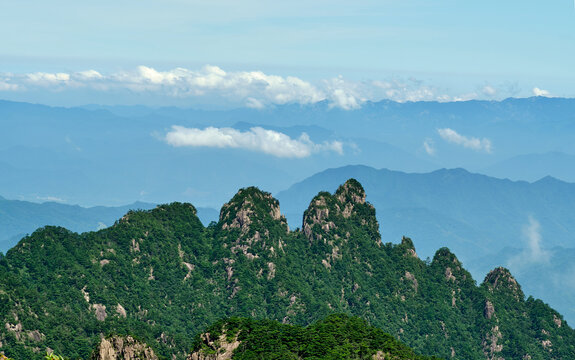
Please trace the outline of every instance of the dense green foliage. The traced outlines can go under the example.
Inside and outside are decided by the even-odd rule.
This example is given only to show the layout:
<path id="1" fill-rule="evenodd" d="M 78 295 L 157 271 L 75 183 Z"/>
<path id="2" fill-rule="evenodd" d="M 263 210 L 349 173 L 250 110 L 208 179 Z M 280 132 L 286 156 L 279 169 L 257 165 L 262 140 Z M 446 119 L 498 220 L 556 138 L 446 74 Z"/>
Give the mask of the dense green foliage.
<path id="1" fill-rule="evenodd" d="M 409 348 L 390 335 L 375 327 L 371 326 L 364 320 L 343 314 L 333 314 L 304 328 L 298 326 L 283 324 L 276 321 L 266 320 L 254 320 L 250 318 L 232 318 L 220 321 L 209 328 L 206 332 L 213 339 L 218 339 L 223 335 L 231 341 L 239 340 L 239 346 L 234 350 L 233 359 L 243 360 L 260 359 L 308 359 L 321 360 L 358 359 L 369 359 L 378 354 L 386 359 L 404 359 L 423 360 L 436 358 L 417 355 Z M 197 337 L 192 348 L 192 353 L 210 354 L 218 350 L 218 340 L 210 341 L 204 335 Z"/>
<path id="2" fill-rule="evenodd" d="M 402 341 L 421 354 L 472 360 L 494 355 L 516 360 L 528 355 L 533 359 L 558 359 L 575 358 L 575 334 L 558 313 L 538 300 L 526 299 L 511 275 L 500 269 L 491 273 L 480 287 L 447 248 L 439 249 L 432 261 L 422 261 L 417 256 L 411 240 L 404 238 L 400 244 L 381 244 L 374 208 L 365 201 L 365 194 L 359 182 L 351 180 L 342 185 L 334 195 L 322 192 L 313 199 L 305 213 L 301 230 L 290 231 L 275 199 L 255 188 L 242 189 L 221 210 L 219 222 L 206 227 L 201 224 L 192 205 L 177 203 L 160 206 L 153 210 L 129 212 L 112 227 L 96 232 L 77 234 L 59 227 L 45 227 L 23 239 L 0 260 L 0 350 L 15 359 L 41 359 L 40 353 L 49 348 L 72 359 L 87 358 L 103 334 L 132 334 L 148 344 L 160 355 L 182 359 L 187 355 L 196 335 L 219 319 L 235 316 L 274 320 L 304 326 L 334 313 L 344 313 L 360 317 Z"/>

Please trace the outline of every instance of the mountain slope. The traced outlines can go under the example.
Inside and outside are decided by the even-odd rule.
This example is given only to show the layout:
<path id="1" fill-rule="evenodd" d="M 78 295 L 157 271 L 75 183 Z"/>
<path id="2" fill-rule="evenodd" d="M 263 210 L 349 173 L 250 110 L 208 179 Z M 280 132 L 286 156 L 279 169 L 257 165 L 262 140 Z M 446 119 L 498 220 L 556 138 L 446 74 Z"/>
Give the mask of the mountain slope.
<path id="1" fill-rule="evenodd" d="M 522 283 L 527 293 L 541 298 L 558 309 L 569 319 L 575 320 L 575 308 L 567 299 L 575 298 L 575 283 L 566 279 L 566 274 L 573 274 L 575 270 L 571 262 L 562 259 L 563 254 L 575 251 L 575 223 L 573 219 L 573 207 L 575 203 L 575 185 L 548 177 L 532 183 L 499 179 L 471 173 L 461 169 L 445 169 L 423 174 L 406 173 L 363 166 L 347 166 L 321 172 L 298 183 L 277 195 L 290 222 L 299 221 L 307 205 L 307 199 L 322 189 L 334 189 L 342 182 L 351 177 L 358 179 L 366 188 L 370 201 L 376 207 L 384 241 L 391 241 L 404 235 L 412 237 L 422 258 L 431 257 L 436 248 L 447 246 L 457 254 L 476 278 L 493 267 L 504 266 L 509 267 Z M 552 251 L 555 246 L 564 250 Z"/>
<path id="2" fill-rule="evenodd" d="M 276 321 L 262 320 L 256 321 L 246 318 L 233 318 L 216 323 L 196 338 L 189 360 L 206 360 L 212 358 L 214 354 L 220 354 L 221 358 L 231 358 L 239 360 L 256 359 L 309 359 L 322 360 L 353 359 L 396 360 L 407 359 L 416 360 L 435 359 L 435 357 L 420 356 L 388 334 L 358 318 L 352 318 L 344 314 L 335 314 L 312 324 L 305 328 L 280 323 Z"/>
<path id="3" fill-rule="evenodd" d="M 114 207 L 97 206 L 87 208 L 75 205 L 70 205 L 53 202 L 37 203 L 15 200 L 10 200 L 0 197 L 0 252 L 4 253 L 18 242 L 21 238 L 39 228 L 48 225 L 54 225 L 61 226 L 76 232 L 95 231 L 111 225 L 124 214 L 130 210 L 145 210 L 153 208 L 154 204 L 138 202 L 129 205 Z M 217 211 L 210 208 L 198 208 L 198 215 L 205 225 L 217 219 Z"/>
<path id="4" fill-rule="evenodd" d="M 194 337 L 220 318 L 238 316 L 278 320 L 288 324 L 307 325 L 335 312 L 358 316 L 396 337 L 421 354 L 469 359 L 524 358 L 562 359 L 575 357 L 575 334 L 560 314 L 538 300 L 526 299 L 517 283 L 504 269 L 493 270 L 479 288 L 454 254 L 445 248 L 438 250 L 430 262 L 420 260 L 410 239 L 404 238 L 400 244 L 381 243 L 374 207 L 367 202 L 363 187 L 356 180 L 349 180 L 334 193 L 320 192 L 312 200 L 305 212 L 301 230 L 290 231 L 277 202 L 270 194 L 253 187 L 241 189 L 221 210 L 219 222 L 206 228 L 200 223 L 193 205 L 176 203 L 161 206 L 149 211 L 131 211 L 112 227 L 96 232 L 77 234 L 62 228 L 46 227 L 23 239 L 0 260 L 0 320 L 5 326 L 0 329 L 1 350 L 13 358 L 41 358 L 37 351 L 48 347 L 61 354 L 76 358 L 88 356 L 101 337 L 110 333 L 131 334 L 149 344 L 158 355 L 183 359 L 192 347 Z"/>

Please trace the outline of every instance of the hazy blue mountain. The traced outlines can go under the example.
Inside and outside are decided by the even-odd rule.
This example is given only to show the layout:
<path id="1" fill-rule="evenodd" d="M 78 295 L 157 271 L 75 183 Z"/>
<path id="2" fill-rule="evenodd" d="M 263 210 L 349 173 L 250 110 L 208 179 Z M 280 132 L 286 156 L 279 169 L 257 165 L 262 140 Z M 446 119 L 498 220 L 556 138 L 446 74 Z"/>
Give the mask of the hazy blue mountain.
<path id="1" fill-rule="evenodd" d="M 141 106 L 91 106 L 71 108 L 62 108 L 0 100 L 0 192 L 7 197 L 35 201 L 39 198 L 60 198 L 74 204 L 118 206 L 136 201 L 159 203 L 174 201 L 188 201 L 201 206 L 218 208 L 240 187 L 255 185 L 277 192 L 323 169 L 358 164 L 409 172 L 427 172 L 440 168 L 462 167 L 475 171 L 486 169 L 510 178 L 532 180 L 532 174 L 543 174 L 570 181 L 568 167 L 550 166 L 550 160 L 517 162 L 517 166 L 501 165 L 509 169 L 504 173 L 496 171 L 500 163 L 525 154 L 561 152 L 570 157 L 568 145 L 575 143 L 575 131 L 572 118 L 575 108 L 575 99 L 550 99 L 541 97 L 498 101 L 472 101 L 452 103 L 423 102 L 401 103 L 386 101 L 365 104 L 359 109 L 347 111 L 330 107 L 326 102 L 306 106 L 290 104 L 263 109 L 201 110 L 170 107 L 160 108 Z M 332 152 L 318 152 L 304 159 L 283 158 L 241 149 L 191 148 L 174 148 L 162 139 L 173 125 L 201 128 L 208 126 L 231 127 L 244 131 L 253 125 L 282 132 L 296 139 L 305 131 L 314 143 L 337 140 L 343 143 L 343 154 Z M 470 139 L 489 139 L 492 145 L 491 153 L 471 149 L 448 142 L 439 135 L 438 129 L 449 128 Z M 431 146 L 432 154 L 425 151 L 424 142 Z"/>
<path id="2" fill-rule="evenodd" d="M 196 208 L 198 217 L 204 226 L 208 226 L 211 222 L 217 222 L 219 219 L 219 211 L 215 209 L 211 208 L 201 207 L 197 207 L 199 208 Z"/>
<path id="3" fill-rule="evenodd" d="M 363 185 L 368 195 L 368 200 L 376 207 L 383 240 L 396 242 L 404 235 L 413 239 L 419 254 L 424 258 L 433 255 L 433 249 L 444 246 L 454 250 L 476 277 L 495 266 L 508 266 L 517 276 L 527 293 L 540 297 L 562 311 L 569 319 L 575 319 L 575 308 L 564 299 L 572 299 L 575 294 L 575 283 L 571 281 L 548 281 L 571 271 L 575 276 L 575 264 L 570 257 L 562 256 L 575 251 L 575 225 L 573 208 L 575 203 L 575 185 L 548 177 L 532 183 L 521 181 L 504 180 L 471 173 L 463 169 L 439 170 L 429 173 L 407 173 L 361 166 L 347 166 L 321 172 L 277 194 L 283 211 L 291 224 L 300 224 L 303 211 L 308 207 L 310 195 L 316 193 L 321 189 L 333 190 L 345 179 L 352 177 L 358 179 Z M 546 278 L 545 287 L 541 286 L 541 278 Z M 533 271 L 539 272 L 538 278 L 531 275 Z M 548 250 L 561 247 L 564 251 Z M 532 265 L 535 270 L 526 271 Z"/>
<path id="4" fill-rule="evenodd" d="M 481 172 L 500 178 L 508 178 L 514 180 L 520 179 L 530 181 L 535 181 L 551 174 L 555 177 L 571 182 L 575 182 L 575 156 L 561 152 L 554 151 L 545 153 L 519 155 L 502 161 L 486 168 Z"/>
<path id="5" fill-rule="evenodd" d="M 325 168 L 360 162 L 379 167 L 382 156 L 394 161 L 387 165 L 412 170 L 421 168 L 434 169 L 435 165 L 381 139 L 355 138 L 339 134 L 328 127 L 294 125 L 276 126 L 272 120 L 266 122 L 261 113 L 251 110 L 223 111 L 206 111 L 169 108 L 119 112 L 104 109 L 58 108 L 22 103 L 0 102 L 0 162 L 3 175 L 0 179 L 0 189 L 5 196 L 28 200 L 46 197 L 60 198 L 68 202 L 91 206 L 96 204 L 119 205 L 135 201 L 158 203 L 179 200 L 192 201 L 200 206 L 219 207 L 239 188 L 254 184 L 276 191 Z M 297 139 L 305 131 L 314 142 L 336 139 L 345 143 L 344 154 L 329 152 L 319 153 L 304 159 L 279 158 L 247 150 L 203 148 L 174 148 L 161 139 L 174 124 L 190 127 L 223 126 L 234 126 L 240 130 L 250 128 L 253 124 L 284 132 Z M 301 108 L 302 112 L 313 113 L 313 109 Z M 279 111 L 278 117 L 286 111 Z"/>
<path id="6" fill-rule="evenodd" d="M 38 228 L 49 225 L 63 226 L 75 232 L 95 231 L 112 225 L 129 210 L 145 210 L 154 208 L 156 204 L 137 202 L 129 205 L 114 207 L 99 206 L 86 208 L 76 205 L 70 205 L 53 202 L 36 203 L 16 200 L 10 200 L 0 197 L 0 252 L 6 253 L 8 249 L 15 245 L 24 236 L 33 232 Z M 219 214 L 217 210 L 210 208 L 198 208 L 198 216 L 203 224 L 207 225 L 212 221 L 217 221 Z"/>

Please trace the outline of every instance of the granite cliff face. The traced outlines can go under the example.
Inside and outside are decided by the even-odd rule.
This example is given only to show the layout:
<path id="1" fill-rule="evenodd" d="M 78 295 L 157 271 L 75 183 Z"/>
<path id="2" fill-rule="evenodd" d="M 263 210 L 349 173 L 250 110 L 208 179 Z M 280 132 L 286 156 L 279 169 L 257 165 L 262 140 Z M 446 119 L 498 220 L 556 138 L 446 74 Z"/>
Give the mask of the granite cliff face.
<path id="1" fill-rule="evenodd" d="M 92 355 L 91 360 L 158 360 L 158 358 L 150 347 L 146 344 L 140 342 L 129 336 L 122 337 L 118 336 L 113 336 L 113 337 L 102 339 L 97 348 Z"/>
<path id="2" fill-rule="evenodd" d="M 276 320 L 283 324 L 307 325 L 334 313 L 357 315 L 423 354 L 474 360 L 493 359 L 553 358 L 558 359 L 575 358 L 575 333 L 558 313 L 538 300 L 525 297 L 518 283 L 506 269 L 494 269 L 479 287 L 459 259 L 447 248 L 439 249 L 431 261 L 419 259 L 412 241 L 404 236 L 398 244 L 381 243 L 374 207 L 368 203 L 362 185 L 352 179 L 340 186 L 334 194 L 321 192 L 311 200 L 300 228 L 290 231 L 277 202 L 270 194 L 253 187 L 242 189 L 221 209 L 219 222 L 206 227 L 200 223 L 193 205 L 177 203 L 159 206 L 153 210 L 129 212 L 112 227 L 96 232 L 77 234 L 58 227 L 45 227 L 25 238 L 0 261 L 0 350 L 12 358 L 41 359 L 43 349 L 55 349 L 69 358 L 88 358 L 95 345 L 108 333 L 130 333 L 150 346 L 156 354 L 175 359 L 215 359 L 231 352 L 241 339 L 230 335 L 224 338 L 204 330 L 219 319 L 234 316 Z M 148 357 L 154 354 L 123 338 L 101 343 L 103 354 L 131 354 L 142 350 Z M 203 332 L 204 352 L 189 353 L 195 337 Z"/>

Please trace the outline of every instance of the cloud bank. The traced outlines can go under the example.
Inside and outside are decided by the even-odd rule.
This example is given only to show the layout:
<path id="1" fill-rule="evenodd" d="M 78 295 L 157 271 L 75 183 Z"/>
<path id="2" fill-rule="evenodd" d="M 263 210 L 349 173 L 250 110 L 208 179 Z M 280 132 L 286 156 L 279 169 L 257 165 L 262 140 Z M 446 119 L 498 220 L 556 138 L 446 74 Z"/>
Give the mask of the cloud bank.
<path id="1" fill-rule="evenodd" d="M 481 152 L 492 153 L 492 144 L 490 140 L 486 138 L 481 139 L 473 137 L 469 137 L 462 135 L 458 133 L 454 130 L 450 128 L 445 128 L 441 129 L 437 129 L 438 133 L 442 139 L 450 143 L 456 144 L 475 151 Z"/>
<path id="2" fill-rule="evenodd" d="M 261 71 L 227 71 L 217 66 L 208 65 L 195 70 L 180 67 L 163 71 L 147 66 L 139 66 L 130 70 L 122 70 L 106 74 L 93 69 L 74 72 L 0 73 L 0 92 L 15 92 L 22 94 L 28 92 L 59 93 L 68 91 L 73 96 L 78 90 L 87 91 L 96 96 L 112 93 L 114 99 L 137 95 L 148 95 L 156 99 L 163 99 L 166 103 L 189 100 L 201 101 L 208 99 L 216 99 L 218 103 L 238 105 L 258 109 L 270 106 L 292 103 L 305 105 L 325 101 L 333 108 L 351 110 L 359 108 L 367 101 L 378 101 L 385 99 L 401 102 L 412 101 L 456 101 L 473 99 L 483 95 L 474 93 L 458 96 L 449 96 L 444 91 L 428 85 L 416 78 L 360 81 L 351 81 L 339 76 L 328 79 L 318 80 L 313 83 L 294 76 L 283 76 L 268 74 Z"/>
<path id="3" fill-rule="evenodd" d="M 308 135 L 303 132 L 299 138 L 294 139 L 283 133 L 258 127 L 254 127 L 249 130 L 244 132 L 231 128 L 222 128 L 208 127 L 204 129 L 192 128 L 188 128 L 180 126 L 172 126 L 172 130 L 167 133 L 164 139 L 167 143 L 175 147 L 207 147 L 244 149 L 263 153 L 282 158 L 303 158 L 308 157 L 314 153 L 329 151 L 343 155 L 343 144 L 337 141 L 329 142 L 325 142 L 321 144 L 317 144 L 311 141 Z"/>

